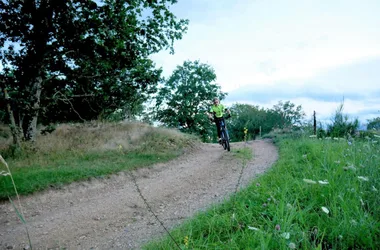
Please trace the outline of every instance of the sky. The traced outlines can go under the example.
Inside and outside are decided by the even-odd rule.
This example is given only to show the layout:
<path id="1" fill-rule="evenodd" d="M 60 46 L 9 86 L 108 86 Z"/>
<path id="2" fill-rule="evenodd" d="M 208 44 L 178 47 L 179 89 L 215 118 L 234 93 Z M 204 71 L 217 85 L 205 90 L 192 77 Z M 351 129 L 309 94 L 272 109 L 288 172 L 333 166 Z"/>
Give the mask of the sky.
<path id="1" fill-rule="evenodd" d="M 237 103 L 253 104 L 261 107 L 270 108 L 281 100 L 290 101 L 297 105 L 301 104 L 309 119 L 315 109 L 318 121 L 329 121 L 340 103 L 344 102 L 344 113 L 365 123 L 369 119 L 380 116 L 380 0 L 258 0 L 180 0 L 169 9 L 179 18 L 184 18 L 190 21 L 187 32 L 182 39 L 174 43 L 175 54 L 171 55 L 167 50 L 151 56 L 158 67 L 163 67 L 164 76 L 169 76 L 175 68 L 186 60 L 198 60 L 213 67 L 217 76 L 217 82 L 228 95 L 222 102 L 228 106 Z"/>

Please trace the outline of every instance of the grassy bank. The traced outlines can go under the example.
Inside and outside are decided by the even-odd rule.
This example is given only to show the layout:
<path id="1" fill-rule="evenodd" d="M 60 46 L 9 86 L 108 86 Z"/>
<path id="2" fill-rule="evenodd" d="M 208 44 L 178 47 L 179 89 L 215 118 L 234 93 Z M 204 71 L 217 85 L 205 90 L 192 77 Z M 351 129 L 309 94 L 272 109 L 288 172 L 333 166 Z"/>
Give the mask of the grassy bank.
<path id="1" fill-rule="evenodd" d="M 380 244 L 380 201 L 379 197 L 380 183 L 380 148 L 379 143 L 372 140 L 348 142 L 344 140 L 324 140 L 300 139 L 281 139 L 278 143 L 280 150 L 280 159 L 268 173 L 255 180 L 250 187 L 240 192 L 228 202 L 200 214 L 188 221 L 180 227 L 172 231 L 172 235 L 182 249 L 376 249 Z M 169 237 L 162 240 L 145 245 L 145 249 L 175 249 L 176 245 Z"/>
<path id="2" fill-rule="evenodd" d="M 19 194 L 28 194 L 48 188 L 58 188 L 65 184 L 75 181 L 84 180 L 91 178 L 105 178 L 107 175 L 121 171 L 144 167 L 157 163 L 167 161 L 181 154 L 185 148 L 194 142 L 194 138 L 182 134 L 173 130 L 154 128 L 148 125 L 135 123 L 115 124 L 96 124 L 82 125 L 63 125 L 57 128 L 53 133 L 43 136 L 39 136 L 35 145 L 23 144 L 23 152 L 12 155 L 5 146 L 2 150 L 2 155 L 8 163 Z M 0 176 L 0 199 L 8 199 L 8 195 L 15 195 L 13 186 L 9 176 Z M 6 173 L 6 169 L 0 165 L 0 172 Z"/>

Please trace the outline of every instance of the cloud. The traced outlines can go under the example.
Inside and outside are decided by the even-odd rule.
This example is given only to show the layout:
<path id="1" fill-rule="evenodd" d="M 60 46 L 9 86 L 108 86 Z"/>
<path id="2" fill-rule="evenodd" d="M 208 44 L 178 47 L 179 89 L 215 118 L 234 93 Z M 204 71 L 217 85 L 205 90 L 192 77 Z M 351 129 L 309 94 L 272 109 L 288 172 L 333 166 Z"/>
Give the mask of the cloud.
<path id="1" fill-rule="evenodd" d="M 378 71 L 380 67 L 380 57 L 343 66 L 326 71 L 312 78 L 298 79 L 260 84 L 254 84 L 242 86 L 234 90 L 228 92 L 226 102 L 230 104 L 235 103 L 249 103 L 270 108 L 280 100 L 285 101 L 289 100 L 298 105 L 301 105 L 309 116 L 315 110 L 325 119 L 331 116 L 344 98 L 344 107 L 347 114 L 357 117 L 363 121 L 380 116 L 380 89 Z"/>

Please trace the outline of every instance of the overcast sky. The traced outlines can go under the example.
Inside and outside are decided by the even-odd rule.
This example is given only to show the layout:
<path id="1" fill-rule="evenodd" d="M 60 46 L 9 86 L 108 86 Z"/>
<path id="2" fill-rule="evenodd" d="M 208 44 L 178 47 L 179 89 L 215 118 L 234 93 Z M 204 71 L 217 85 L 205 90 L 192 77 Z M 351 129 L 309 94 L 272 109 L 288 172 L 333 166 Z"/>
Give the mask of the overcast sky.
<path id="1" fill-rule="evenodd" d="M 199 60 L 212 66 L 216 70 L 218 84 L 229 94 L 224 102 L 228 105 L 235 103 L 248 103 L 270 108 L 280 100 L 289 101 L 302 106 L 309 117 L 315 109 L 320 119 L 329 119 L 344 97 L 345 113 L 358 118 L 363 122 L 368 119 L 380 116 L 380 0 L 241 0 L 180 0 L 171 9 L 180 18 L 190 19 L 189 29 L 182 40 L 175 42 L 175 55 L 170 55 L 168 51 L 151 56 L 159 67 L 163 67 L 165 76 L 169 76 L 176 66 L 181 64 L 186 60 Z"/>

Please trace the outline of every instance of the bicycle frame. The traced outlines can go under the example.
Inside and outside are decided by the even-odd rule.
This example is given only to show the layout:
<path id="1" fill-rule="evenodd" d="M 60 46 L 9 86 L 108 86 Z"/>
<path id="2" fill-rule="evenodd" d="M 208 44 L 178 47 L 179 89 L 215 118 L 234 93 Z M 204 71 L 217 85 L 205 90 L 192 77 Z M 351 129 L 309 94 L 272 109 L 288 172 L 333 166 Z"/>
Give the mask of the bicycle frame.
<path id="1" fill-rule="evenodd" d="M 222 137 L 222 140 L 229 140 L 229 136 L 228 131 L 226 126 L 224 117 L 222 118 L 216 118 L 220 125 L 220 129 Z M 227 138 L 224 138 L 223 134 L 224 136 L 223 129 Z"/>

